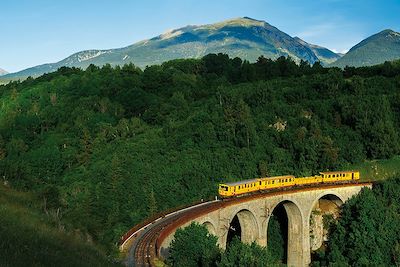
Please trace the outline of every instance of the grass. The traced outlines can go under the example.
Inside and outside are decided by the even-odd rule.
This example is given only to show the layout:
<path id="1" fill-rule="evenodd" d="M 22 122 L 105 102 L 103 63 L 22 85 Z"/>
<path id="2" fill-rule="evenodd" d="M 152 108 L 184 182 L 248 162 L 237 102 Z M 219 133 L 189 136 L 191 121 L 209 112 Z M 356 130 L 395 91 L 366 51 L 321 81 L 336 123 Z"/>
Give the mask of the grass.
<path id="1" fill-rule="evenodd" d="M 63 228 L 54 224 L 54 220 L 40 211 L 40 205 L 34 196 L 28 193 L 17 192 L 3 185 L 0 185 L 0 266 L 108 266 L 121 266 L 118 264 L 114 263 L 94 245 L 82 239 L 80 236 L 65 232 Z"/>
<path id="2" fill-rule="evenodd" d="M 400 156 L 396 156 L 390 159 L 380 160 L 367 161 L 357 164 L 350 166 L 351 169 L 358 170 L 360 171 L 360 176 L 361 181 L 375 181 L 384 180 L 396 176 L 400 176 Z"/>

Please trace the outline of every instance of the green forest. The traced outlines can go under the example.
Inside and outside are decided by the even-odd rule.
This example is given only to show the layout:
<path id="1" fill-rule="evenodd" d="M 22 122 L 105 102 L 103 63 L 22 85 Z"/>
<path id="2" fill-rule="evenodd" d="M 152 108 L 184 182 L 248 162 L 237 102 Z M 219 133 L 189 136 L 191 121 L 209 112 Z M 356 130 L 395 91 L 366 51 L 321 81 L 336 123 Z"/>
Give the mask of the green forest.
<path id="1" fill-rule="evenodd" d="M 23 81 L 13 81 L 0 86 L 0 176 L 3 184 L 16 190 L 30 192 L 39 199 L 43 213 L 59 212 L 59 223 L 68 231 L 77 231 L 104 247 L 109 254 L 115 255 L 120 237 L 132 226 L 161 211 L 216 196 L 218 183 L 272 175 L 309 175 L 328 170 L 344 170 L 368 160 L 390 159 L 400 154 L 400 62 L 389 62 L 373 67 L 351 68 L 323 68 L 318 62 L 311 66 L 303 61 L 297 64 L 289 58 L 281 57 L 274 61 L 261 57 L 254 63 L 220 54 L 211 54 L 199 59 L 174 60 L 142 70 L 131 64 L 120 67 L 90 65 L 86 70 L 64 67 L 35 79 L 29 78 Z"/>

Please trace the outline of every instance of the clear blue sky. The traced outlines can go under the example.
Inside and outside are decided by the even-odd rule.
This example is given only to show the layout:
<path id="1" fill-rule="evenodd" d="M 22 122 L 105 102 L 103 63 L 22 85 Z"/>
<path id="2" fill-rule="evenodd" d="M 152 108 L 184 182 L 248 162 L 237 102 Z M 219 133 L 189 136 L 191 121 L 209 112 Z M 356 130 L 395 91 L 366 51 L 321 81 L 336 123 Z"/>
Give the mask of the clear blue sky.
<path id="1" fill-rule="evenodd" d="M 345 51 L 366 37 L 387 28 L 400 32 L 400 0 L 278 0 L 148 0 L 144 1 L 126 0 L 0 0 L 0 7 L 0 68 L 13 72 L 29 67 L 45 63 L 56 62 L 76 52 L 87 49 L 103 49 L 123 47 L 160 34 L 169 29 L 177 28 L 190 24 L 208 24 L 231 18 L 246 16 L 266 21 L 292 36 L 298 36 L 310 43 L 318 44 L 339 52 Z"/>

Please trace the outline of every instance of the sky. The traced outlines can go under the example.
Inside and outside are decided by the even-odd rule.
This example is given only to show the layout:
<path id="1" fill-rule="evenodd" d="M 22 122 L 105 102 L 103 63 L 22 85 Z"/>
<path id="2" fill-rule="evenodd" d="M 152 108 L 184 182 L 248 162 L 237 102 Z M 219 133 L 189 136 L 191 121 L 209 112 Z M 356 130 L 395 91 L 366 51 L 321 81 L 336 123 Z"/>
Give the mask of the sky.
<path id="1" fill-rule="evenodd" d="M 228 0 L 148 0 L 144 1 L 134 0 L 0 0 L 0 68 L 13 72 L 41 64 L 57 62 L 76 52 L 89 49 L 106 49 L 123 47 L 145 39 L 151 38 L 169 30 L 189 25 L 209 24 L 232 18 L 245 16 L 265 21 L 292 36 L 297 36 L 308 42 L 326 47 L 336 52 L 345 52 L 363 39 L 384 29 L 390 29 L 400 32 L 400 0 Z"/>

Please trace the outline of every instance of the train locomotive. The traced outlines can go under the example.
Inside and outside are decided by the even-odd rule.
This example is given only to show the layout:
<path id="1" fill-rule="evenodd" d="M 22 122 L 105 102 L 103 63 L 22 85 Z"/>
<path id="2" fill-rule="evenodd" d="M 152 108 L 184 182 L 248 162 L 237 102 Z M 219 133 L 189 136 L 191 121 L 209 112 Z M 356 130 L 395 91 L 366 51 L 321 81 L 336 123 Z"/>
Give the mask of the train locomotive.
<path id="1" fill-rule="evenodd" d="M 317 175 L 308 177 L 296 177 L 292 175 L 258 178 L 229 183 L 219 184 L 219 196 L 222 198 L 227 198 L 242 195 L 259 191 L 271 190 L 292 187 L 306 186 L 315 184 L 346 183 L 355 182 L 360 179 L 360 175 L 359 171 L 337 171 L 335 172 L 321 172 Z"/>

